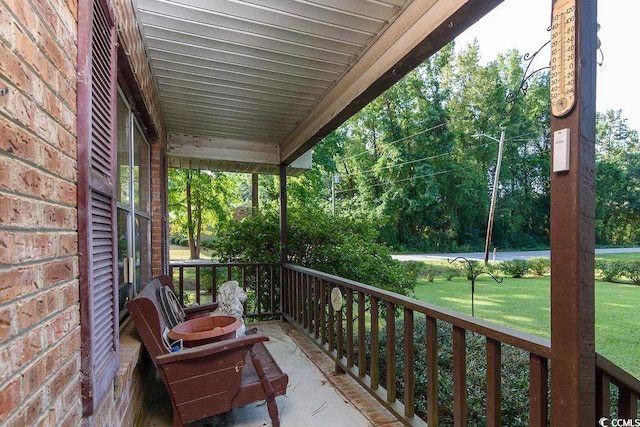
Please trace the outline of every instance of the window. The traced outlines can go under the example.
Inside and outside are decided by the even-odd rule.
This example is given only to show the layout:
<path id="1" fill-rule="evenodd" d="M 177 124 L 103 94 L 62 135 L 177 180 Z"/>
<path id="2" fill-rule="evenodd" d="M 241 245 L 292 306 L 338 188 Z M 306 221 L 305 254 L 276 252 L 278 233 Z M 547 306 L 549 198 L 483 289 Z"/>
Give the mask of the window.
<path id="1" fill-rule="evenodd" d="M 144 136 L 128 102 L 124 99 L 124 94 L 120 92 L 117 105 L 118 128 L 117 163 L 117 192 L 118 278 L 118 294 L 120 319 L 126 315 L 125 302 L 136 294 L 142 285 L 151 281 L 151 277 L 150 182 L 150 151 L 148 142 Z"/>

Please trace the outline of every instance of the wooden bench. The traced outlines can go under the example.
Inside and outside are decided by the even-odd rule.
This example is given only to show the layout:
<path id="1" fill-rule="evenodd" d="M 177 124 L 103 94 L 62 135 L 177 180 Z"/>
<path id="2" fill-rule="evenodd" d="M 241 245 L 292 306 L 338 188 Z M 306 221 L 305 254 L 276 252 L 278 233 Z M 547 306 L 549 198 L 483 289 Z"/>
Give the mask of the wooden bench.
<path id="1" fill-rule="evenodd" d="M 168 286 L 154 279 L 133 299 L 126 304 L 137 331 L 170 395 L 173 411 L 173 426 L 180 426 L 257 401 L 266 400 L 268 410 L 273 426 L 279 426 L 278 409 L 275 400 L 275 396 L 286 394 L 288 378 L 273 359 L 263 343 L 270 339 L 265 335 L 252 333 L 245 336 L 172 352 L 165 343 L 162 335 L 166 326 L 158 303 L 157 294 L 160 286 Z"/>

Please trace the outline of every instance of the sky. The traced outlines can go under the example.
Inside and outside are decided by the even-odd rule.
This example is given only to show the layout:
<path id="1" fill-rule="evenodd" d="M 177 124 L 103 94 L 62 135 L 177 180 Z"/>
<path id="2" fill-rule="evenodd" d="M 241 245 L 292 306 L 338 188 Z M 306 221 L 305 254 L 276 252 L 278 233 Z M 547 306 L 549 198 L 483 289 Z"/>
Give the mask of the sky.
<path id="1" fill-rule="evenodd" d="M 597 67 L 596 109 L 603 114 L 608 109 L 622 110 L 622 115 L 631 129 L 640 130 L 640 54 L 637 47 L 640 40 L 640 0 L 604 0 L 598 2 L 598 21 L 600 28 L 598 35 L 601 42 L 602 54 L 598 53 L 598 61 L 602 61 L 602 65 Z M 457 38 L 456 43 L 458 49 L 464 47 L 472 42 L 474 38 L 478 39 L 482 61 L 491 61 L 500 53 L 504 53 L 510 49 L 516 49 L 523 55 L 527 53 L 534 54 L 550 37 L 550 33 L 546 31 L 550 24 L 551 0 L 506 0 L 491 12 Z M 532 70 L 549 64 L 549 49 L 540 52 L 537 59 L 532 65 Z"/>

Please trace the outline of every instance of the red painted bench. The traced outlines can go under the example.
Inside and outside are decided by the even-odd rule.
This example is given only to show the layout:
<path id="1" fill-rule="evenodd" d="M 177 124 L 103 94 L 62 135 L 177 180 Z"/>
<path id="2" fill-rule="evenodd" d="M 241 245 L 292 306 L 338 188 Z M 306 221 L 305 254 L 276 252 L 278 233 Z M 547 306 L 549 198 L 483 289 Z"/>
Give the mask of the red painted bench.
<path id="1" fill-rule="evenodd" d="M 180 426 L 257 401 L 266 400 L 268 410 L 273 426 L 279 426 L 278 409 L 274 397 L 286 393 L 288 378 L 273 359 L 263 343 L 269 339 L 266 335 L 251 333 L 239 338 L 234 338 L 172 352 L 162 339 L 165 323 L 158 303 L 157 294 L 160 286 L 168 286 L 160 280 L 154 279 L 133 299 L 126 304 L 138 333 L 170 395 L 173 411 L 173 426 Z"/>

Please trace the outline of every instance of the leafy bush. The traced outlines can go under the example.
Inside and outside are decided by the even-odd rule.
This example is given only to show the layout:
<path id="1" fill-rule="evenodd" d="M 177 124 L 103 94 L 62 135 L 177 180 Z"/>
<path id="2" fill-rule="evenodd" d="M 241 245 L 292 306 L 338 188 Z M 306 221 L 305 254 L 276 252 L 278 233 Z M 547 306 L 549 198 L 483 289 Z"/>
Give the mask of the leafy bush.
<path id="1" fill-rule="evenodd" d="M 528 355 L 525 351 L 506 345 L 502 345 L 502 388 L 503 392 L 502 411 L 502 424 L 510 426 L 528 426 L 528 411 L 529 365 Z M 486 341 L 483 336 L 467 333 L 466 338 L 467 352 L 466 365 L 467 383 L 468 425 L 486 425 L 485 403 L 486 399 Z M 440 426 L 453 426 L 453 343 L 451 325 L 438 321 L 438 412 Z M 426 420 L 427 402 L 426 348 L 422 343 L 426 342 L 426 323 L 424 317 L 415 320 L 413 337 L 407 337 L 414 342 L 415 409 L 418 416 Z M 404 357 L 403 344 L 405 340 L 402 320 L 397 320 L 396 325 L 396 370 L 398 378 L 396 380 L 397 394 L 401 400 L 404 393 L 404 384 L 402 380 L 402 374 L 404 367 Z M 387 336 L 383 328 L 380 333 L 380 361 L 381 385 L 386 385 L 386 352 Z M 370 352 L 370 335 L 365 336 L 367 352 Z M 367 361 L 370 361 L 370 354 L 367 354 Z"/>
<path id="2" fill-rule="evenodd" d="M 373 224 L 364 220 L 349 218 L 320 211 L 299 207 L 289 209 L 288 250 L 288 261 L 300 265 L 405 295 L 414 289 L 416 280 L 415 275 L 406 271 L 400 262 L 392 259 L 390 249 L 376 242 L 377 232 Z M 214 254 L 222 261 L 239 260 L 245 262 L 259 262 L 278 263 L 280 255 L 279 217 L 275 211 L 263 211 L 255 215 L 239 220 L 230 221 L 219 233 L 216 240 L 212 242 Z"/>
<path id="3" fill-rule="evenodd" d="M 614 282 L 621 276 L 625 273 L 625 266 L 622 261 L 599 258 L 595 258 L 595 265 L 596 271 L 600 273 L 600 277 L 603 281 L 610 282 Z"/>
<path id="4" fill-rule="evenodd" d="M 538 276 L 542 276 L 550 272 L 550 258 L 538 257 L 540 258 L 533 258 L 530 262 L 530 269 L 534 274 Z"/>
<path id="5" fill-rule="evenodd" d="M 635 285 L 640 285 L 640 261 L 625 261 L 623 264 L 623 275 L 629 279 Z"/>
<path id="6" fill-rule="evenodd" d="M 529 272 L 531 263 L 527 260 L 521 259 L 514 259 L 509 261 L 504 261 L 501 266 L 501 269 L 505 275 L 515 278 L 521 278 Z"/>

